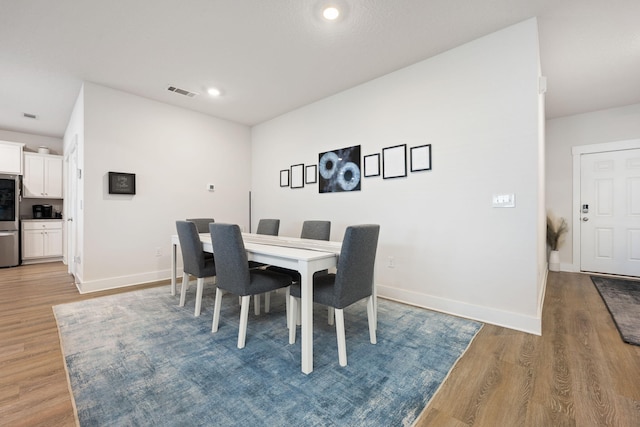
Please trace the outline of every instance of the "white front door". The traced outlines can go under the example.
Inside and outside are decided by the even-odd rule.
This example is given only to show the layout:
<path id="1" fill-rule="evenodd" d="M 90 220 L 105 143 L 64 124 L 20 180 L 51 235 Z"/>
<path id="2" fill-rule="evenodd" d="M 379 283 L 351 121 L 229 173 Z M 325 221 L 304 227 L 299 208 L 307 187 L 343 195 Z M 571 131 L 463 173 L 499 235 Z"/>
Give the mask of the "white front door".
<path id="1" fill-rule="evenodd" d="M 581 213 L 580 220 L 581 249 L 580 270 L 584 271 L 633 276 L 640 276 L 640 149 L 624 150 L 581 155 Z"/>

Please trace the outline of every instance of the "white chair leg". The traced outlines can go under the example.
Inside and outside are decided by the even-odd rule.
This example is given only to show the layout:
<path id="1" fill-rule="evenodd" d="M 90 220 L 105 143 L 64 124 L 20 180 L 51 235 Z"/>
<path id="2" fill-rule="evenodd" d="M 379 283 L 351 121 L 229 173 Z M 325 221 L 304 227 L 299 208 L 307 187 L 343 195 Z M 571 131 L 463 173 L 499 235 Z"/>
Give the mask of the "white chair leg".
<path id="1" fill-rule="evenodd" d="M 338 349 L 339 362 L 340 366 L 346 367 L 347 363 L 346 344 L 344 322 L 344 313 L 342 309 L 335 309 L 335 318 L 336 330 Z"/>
<path id="2" fill-rule="evenodd" d="M 334 325 L 334 311 L 335 311 L 334 307 L 332 307 L 328 306 L 328 324 L 330 325 Z"/>
<path id="3" fill-rule="evenodd" d="M 287 327 L 290 329 L 293 322 L 292 321 L 293 317 L 290 315 L 291 311 L 290 298 L 290 287 L 286 287 L 285 304 L 285 310 L 287 314 Z"/>
<path id="4" fill-rule="evenodd" d="M 269 313 L 270 311 L 270 300 L 271 292 L 266 292 L 264 295 L 265 303 L 264 301 L 265 313 Z"/>
<path id="5" fill-rule="evenodd" d="M 182 307 L 185 305 L 186 293 L 187 288 L 189 283 L 189 274 L 187 273 L 183 273 L 180 298 L 179 306 Z"/>
<path id="6" fill-rule="evenodd" d="M 297 298 L 293 296 L 289 296 L 289 312 L 288 310 L 290 328 L 289 329 L 289 344 L 294 344 L 296 340 L 296 329 L 297 331 L 296 322 L 296 318 L 298 314 L 298 309 Z"/>
<path id="7" fill-rule="evenodd" d="M 254 312 L 256 316 L 260 314 L 260 296 L 261 295 L 257 294 L 255 295 L 254 296 Z"/>
<path id="8" fill-rule="evenodd" d="M 196 300 L 195 305 L 194 316 L 198 317 L 201 313 L 201 308 L 203 291 L 204 283 L 204 277 L 200 278 L 197 278 L 197 287 Z"/>
<path id="9" fill-rule="evenodd" d="M 240 318 L 238 338 L 238 342 L 237 347 L 240 349 L 245 348 L 247 326 L 248 320 L 248 314 L 250 302 L 250 296 L 248 295 L 242 297 L 242 301 Z"/>
<path id="10" fill-rule="evenodd" d="M 218 329 L 221 307 L 222 297 L 224 293 L 220 288 L 217 288 L 215 298 L 213 318 L 212 327 L 212 333 L 216 333 Z"/>
<path id="11" fill-rule="evenodd" d="M 369 296 L 367 304 L 367 312 L 369 329 L 370 337 L 370 341 L 372 344 L 376 344 L 377 340 L 376 341 L 377 319 L 375 309 L 375 302 L 373 296 Z"/>
<path id="12" fill-rule="evenodd" d="M 290 306 L 290 300 L 289 302 L 290 294 L 290 286 L 285 287 L 285 311 L 286 315 L 287 327 L 290 328 L 290 324 L 291 325 L 289 312 Z"/>

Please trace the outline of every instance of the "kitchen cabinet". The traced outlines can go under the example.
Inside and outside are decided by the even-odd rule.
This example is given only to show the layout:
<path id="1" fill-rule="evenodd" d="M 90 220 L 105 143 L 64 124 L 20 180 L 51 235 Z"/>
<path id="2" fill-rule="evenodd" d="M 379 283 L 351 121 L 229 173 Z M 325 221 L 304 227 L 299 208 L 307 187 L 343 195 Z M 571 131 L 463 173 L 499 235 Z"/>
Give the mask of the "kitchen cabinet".
<path id="1" fill-rule="evenodd" d="M 61 258 L 63 254 L 63 227 L 62 220 L 22 220 L 22 257 L 24 263 L 43 261 L 49 261 L 53 258 Z"/>
<path id="2" fill-rule="evenodd" d="M 23 162 L 22 160 L 24 144 L 5 141 L 0 141 L 0 173 L 6 174 L 19 175 L 23 174 Z"/>
<path id="3" fill-rule="evenodd" d="M 36 153 L 24 153 L 24 173 L 23 182 L 24 192 L 23 196 L 26 198 L 36 198 L 63 199 L 63 194 L 62 178 L 63 172 L 63 160 L 62 156 Z"/>

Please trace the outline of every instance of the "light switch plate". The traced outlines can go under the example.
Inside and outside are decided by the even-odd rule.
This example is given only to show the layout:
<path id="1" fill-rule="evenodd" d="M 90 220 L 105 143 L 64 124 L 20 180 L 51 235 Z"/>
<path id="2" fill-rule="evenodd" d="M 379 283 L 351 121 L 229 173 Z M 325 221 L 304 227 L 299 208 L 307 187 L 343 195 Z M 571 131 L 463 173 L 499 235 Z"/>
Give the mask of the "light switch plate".
<path id="1" fill-rule="evenodd" d="M 207 184 L 207 187 L 208 191 L 212 192 L 216 189 L 215 188 L 214 184 Z"/>
<path id="2" fill-rule="evenodd" d="M 515 194 L 511 193 L 512 194 L 494 194 L 492 200 L 492 206 L 498 208 L 511 208 L 515 207 Z"/>

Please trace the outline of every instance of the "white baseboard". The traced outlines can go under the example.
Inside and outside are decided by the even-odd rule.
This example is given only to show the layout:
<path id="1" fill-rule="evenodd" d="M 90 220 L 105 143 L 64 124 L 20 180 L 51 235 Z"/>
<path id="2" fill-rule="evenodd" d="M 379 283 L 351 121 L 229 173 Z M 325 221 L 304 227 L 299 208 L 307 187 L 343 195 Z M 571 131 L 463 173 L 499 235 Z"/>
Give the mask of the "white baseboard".
<path id="1" fill-rule="evenodd" d="M 518 313 L 500 310 L 493 308 L 465 303 L 458 301 L 427 295 L 405 290 L 378 285 L 377 290 L 378 296 L 411 305 L 477 321 L 491 324 L 528 333 L 537 335 L 541 335 L 541 313 L 536 316 L 529 316 Z"/>
<path id="2" fill-rule="evenodd" d="M 170 279 L 171 275 L 171 270 L 162 270 L 160 271 L 156 271 L 126 276 L 112 277 L 104 279 L 85 281 L 80 281 L 78 278 L 76 285 L 81 294 L 130 286 Z"/>

